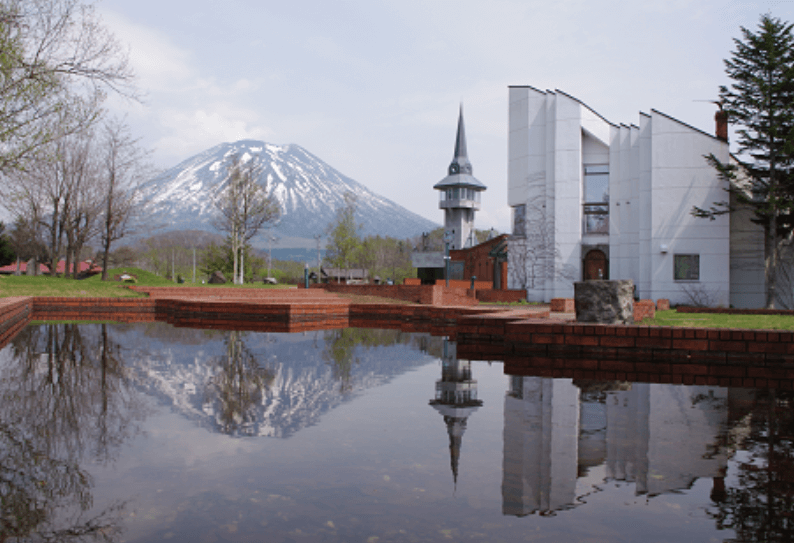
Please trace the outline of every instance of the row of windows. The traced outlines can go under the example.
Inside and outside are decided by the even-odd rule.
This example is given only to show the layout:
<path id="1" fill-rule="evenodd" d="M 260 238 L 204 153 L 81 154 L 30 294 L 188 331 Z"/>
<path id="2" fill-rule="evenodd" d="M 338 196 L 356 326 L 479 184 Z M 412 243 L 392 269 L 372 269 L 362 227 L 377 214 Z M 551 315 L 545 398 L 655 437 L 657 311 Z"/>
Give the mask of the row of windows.
<path id="1" fill-rule="evenodd" d="M 455 187 L 444 190 L 440 192 L 440 201 L 457 200 L 469 200 L 477 202 L 481 202 L 481 196 L 480 191 L 468 188 Z"/>

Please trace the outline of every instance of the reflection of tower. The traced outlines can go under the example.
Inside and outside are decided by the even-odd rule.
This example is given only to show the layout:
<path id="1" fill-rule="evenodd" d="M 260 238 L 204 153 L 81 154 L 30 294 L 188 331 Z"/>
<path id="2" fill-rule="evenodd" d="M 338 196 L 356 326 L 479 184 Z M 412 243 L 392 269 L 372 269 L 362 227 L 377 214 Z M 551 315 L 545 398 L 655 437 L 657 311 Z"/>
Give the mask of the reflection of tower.
<path id="1" fill-rule="evenodd" d="M 574 503 L 577 472 L 579 421 L 579 389 L 568 379 L 511 376 L 510 392 L 505 397 L 504 418 L 504 444 L 502 492 L 503 500 L 503 514 L 521 516 L 537 512 L 544 514 L 570 506 Z"/>
<path id="2" fill-rule="evenodd" d="M 468 159 L 464 125 L 461 106 L 459 118 L 454 157 L 448 169 L 448 176 L 436 184 L 433 188 L 440 191 L 440 208 L 445 210 L 445 229 L 453 234 L 450 249 L 462 249 L 476 245 L 474 234 L 474 221 L 475 211 L 480 209 L 480 194 L 487 187 L 472 175 L 472 166 Z"/>
<path id="3" fill-rule="evenodd" d="M 472 379 L 470 361 L 458 360 L 456 354 L 456 343 L 444 339 L 442 362 L 442 378 L 436 382 L 436 398 L 429 402 L 444 418 L 449 434 L 451 465 L 454 482 L 457 483 L 458 466 L 463 435 L 465 431 L 468 417 L 476 411 L 478 407 L 482 406 L 482 401 L 477 399 L 477 381 Z"/>

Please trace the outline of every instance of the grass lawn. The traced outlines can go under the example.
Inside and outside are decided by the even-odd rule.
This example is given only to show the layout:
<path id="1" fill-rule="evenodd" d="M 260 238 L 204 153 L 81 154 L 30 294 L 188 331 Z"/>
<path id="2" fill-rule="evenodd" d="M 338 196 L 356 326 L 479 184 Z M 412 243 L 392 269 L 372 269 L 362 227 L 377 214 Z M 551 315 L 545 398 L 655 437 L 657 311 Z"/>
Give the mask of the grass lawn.
<path id="1" fill-rule="evenodd" d="M 675 310 L 668 310 L 664 311 L 657 311 L 655 319 L 644 319 L 640 325 L 657 326 L 669 326 L 715 328 L 762 329 L 787 330 L 794 330 L 794 316 L 782 315 L 740 315 L 693 313 L 679 313 Z"/>
<path id="2" fill-rule="evenodd" d="M 83 280 L 76 280 L 59 277 L 41 276 L 32 277 L 24 276 L 0 275 L 0 297 L 25 296 L 82 297 L 146 297 L 124 287 L 127 285 L 116 281 L 101 281 L 101 276 L 97 275 Z M 119 268 L 109 270 L 109 277 L 126 273 L 136 276 L 138 280 L 133 285 L 142 286 L 190 287 L 201 286 L 209 289 L 220 287 L 249 288 L 284 288 L 290 285 L 278 285 L 274 286 L 261 284 L 231 285 L 214 285 L 186 283 L 179 285 L 167 279 L 137 268 Z"/>

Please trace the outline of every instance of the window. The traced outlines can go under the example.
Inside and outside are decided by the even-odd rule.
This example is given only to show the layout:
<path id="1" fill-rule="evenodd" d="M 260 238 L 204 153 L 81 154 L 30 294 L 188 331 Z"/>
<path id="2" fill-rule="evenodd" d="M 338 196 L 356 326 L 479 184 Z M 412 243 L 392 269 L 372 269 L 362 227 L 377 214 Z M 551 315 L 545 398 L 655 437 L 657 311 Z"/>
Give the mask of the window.
<path id="1" fill-rule="evenodd" d="M 699 281 L 699 254 L 674 254 L 674 280 L 679 281 Z"/>
<path id="2" fill-rule="evenodd" d="M 585 165 L 584 170 L 584 198 L 583 211 L 584 219 L 583 230 L 584 234 L 609 234 L 609 165 Z"/>
<path id="3" fill-rule="evenodd" d="M 526 233 L 526 205 L 519 205 L 517 206 L 513 206 L 513 236 L 520 237 L 525 237 Z"/>

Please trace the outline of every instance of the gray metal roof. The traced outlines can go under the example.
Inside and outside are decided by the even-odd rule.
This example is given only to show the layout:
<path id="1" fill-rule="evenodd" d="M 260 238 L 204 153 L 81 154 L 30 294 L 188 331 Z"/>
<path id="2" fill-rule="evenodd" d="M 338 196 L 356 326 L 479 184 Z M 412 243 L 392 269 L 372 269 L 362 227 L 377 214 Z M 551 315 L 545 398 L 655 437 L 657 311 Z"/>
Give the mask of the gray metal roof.
<path id="1" fill-rule="evenodd" d="M 442 190 L 447 188 L 460 187 L 465 187 L 477 190 L 486 190 L 487 188 L 484 184 L 471 175 L 465 174 L 456 174 L 454 175 L 449 175 L 437 183 L 433 188 L 435 189 Z"/>
<path id="2" fill-rule="evenodd" d="M 478 190 L 484 190 L 488 187 L 472 176 L 473 169 L 468 157 L 462 108 L 462 104 L 460 107 L 454 157 L 448 168 L 448 176 L 435 185 L 434 189 L 442 190 L 447 188 L 458 187 L 466 187 Z"/>

